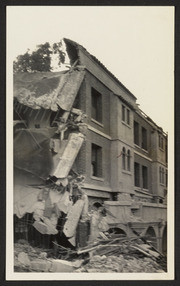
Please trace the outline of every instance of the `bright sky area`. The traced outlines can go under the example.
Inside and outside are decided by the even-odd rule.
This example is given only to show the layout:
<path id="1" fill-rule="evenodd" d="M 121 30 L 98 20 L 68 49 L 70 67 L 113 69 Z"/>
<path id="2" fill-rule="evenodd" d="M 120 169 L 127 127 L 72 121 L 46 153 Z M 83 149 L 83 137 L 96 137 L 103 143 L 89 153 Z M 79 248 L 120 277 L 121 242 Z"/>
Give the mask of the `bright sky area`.
<path id="1" fill-rule="evenodd" d="M 47 42 L 53 43 L 58 41 L 64 37 L 72 39 L 85 47 L 89 52 L 95 56 L 137 97 L 137 103 L 140 104 L 140 108 L 168 133 L 172 130 L 174 117 L 173 113 L 174 105 L 174 7 L 134 7 L 112 6 L 108 7 L 72 6 L 11 6 L 7 8 L 8 14 L 7 30 L 8 56 L 8 62 L 12 62 L 18 55 L 26 52 L 28 48 L 33 49 L 39 44 Z"/>

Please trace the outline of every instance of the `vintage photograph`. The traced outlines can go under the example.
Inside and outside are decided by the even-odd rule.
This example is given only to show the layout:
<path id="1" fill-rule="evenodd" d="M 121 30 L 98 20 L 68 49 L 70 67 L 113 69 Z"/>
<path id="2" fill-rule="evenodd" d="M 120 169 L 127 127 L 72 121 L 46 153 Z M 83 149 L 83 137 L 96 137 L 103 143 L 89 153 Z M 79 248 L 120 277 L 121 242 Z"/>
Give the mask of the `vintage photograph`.
<path id="1" fill-rule="evenodd" d="M 174 197 L 173 178 L 173 155 L 174 53 L 174 7 L 143 7 L 33 6 L 7 6 L 7 50 L 8 84 L 7 95 L 8 109 L 7 120 L 8 124 L 7 141 L 8 162 L 7 215 L 7 276 L 10 280 L 16 279 L 30 280 L 35 276 L 38 280 L 51 279 L 56 280 L 67 279 L 117 279 L 173 279 L 173 266 L 174 244 L 173 239 L 174 214 L 173 201 Z"/>

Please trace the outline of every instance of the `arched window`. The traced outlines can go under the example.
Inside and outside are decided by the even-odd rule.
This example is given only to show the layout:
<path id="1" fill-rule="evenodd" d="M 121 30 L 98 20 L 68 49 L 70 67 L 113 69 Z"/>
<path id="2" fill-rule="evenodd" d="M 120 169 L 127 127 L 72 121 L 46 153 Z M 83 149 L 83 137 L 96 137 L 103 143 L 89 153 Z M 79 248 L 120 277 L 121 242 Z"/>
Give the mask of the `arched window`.
<path id="1" fill-rule="evenodd" d="M 125 147 L 123 147 L 122 152 L 122 169 L 125 170 L 126 168 L 126 151 Z"/>
<path id="2" fill-rule="evenodd" d="M 131 157 L 130 150 L 128 150 L 127 153 L 127 170 L 130 171 L 131 167 L 130 169 Z"/>

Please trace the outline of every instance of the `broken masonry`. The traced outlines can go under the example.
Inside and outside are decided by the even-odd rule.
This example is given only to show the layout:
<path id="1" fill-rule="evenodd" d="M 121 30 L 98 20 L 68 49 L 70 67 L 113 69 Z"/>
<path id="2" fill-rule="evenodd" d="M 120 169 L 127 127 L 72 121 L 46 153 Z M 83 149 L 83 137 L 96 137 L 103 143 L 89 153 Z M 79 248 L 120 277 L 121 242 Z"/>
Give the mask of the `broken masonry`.
<path id="1" fill-rule="evenodd" d="M 86 129 L 86 125 L 82 120 L 87 116 L 80 110 L 72 107 L 76 96 L 84 77 L 84 71 L 83 67 L 77 66 L 66 72 L 54 73 L 20 73 L 15 75 L 14 80 L 14 163 L 15 170 L 14 174 L 14 225 L 15 239 L 24 238 L 29 240 L 35 244 L 43 246 L 45 238 L 53 241 L 57 241 L 61 244 L 71 247 L 75 247 L 80 241 L 81 236 L 77 234 L 77 229 L 82 231 L 86 230 L 87 235 L 89 230 L 88 201 L 88 197 L 80 187 L 85 178 L 72 169 L 73 165 L 77 155 L 85 139 Z M 84 245 L 87 241 L 87 237 L 83 241 Z"/>

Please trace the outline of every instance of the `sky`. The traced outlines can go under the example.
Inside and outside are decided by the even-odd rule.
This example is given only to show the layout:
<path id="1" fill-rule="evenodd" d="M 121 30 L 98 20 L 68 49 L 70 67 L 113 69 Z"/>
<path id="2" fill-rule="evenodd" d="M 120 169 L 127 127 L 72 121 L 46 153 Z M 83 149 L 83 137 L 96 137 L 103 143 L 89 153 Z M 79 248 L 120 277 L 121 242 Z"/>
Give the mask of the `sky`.
<path id="1" fill-rule="evenodd" d="M 19 55 L 25 53 L 28 49 L 35 49 L 36 45 L 48 42 L 52 43 L 57 42 L 64 37 L 72 39 L 85 47 L 88 51 L 99 59 L 137 98 L 137 102 L 140 108 L 168 133 L 173 130 L 174 110 L 174 7 L 160 7 L 114 6 L 105 7 L 101 6 L 13 6 L 7 6 L 7 44 L 8 62 L 11 63 Z"/>

